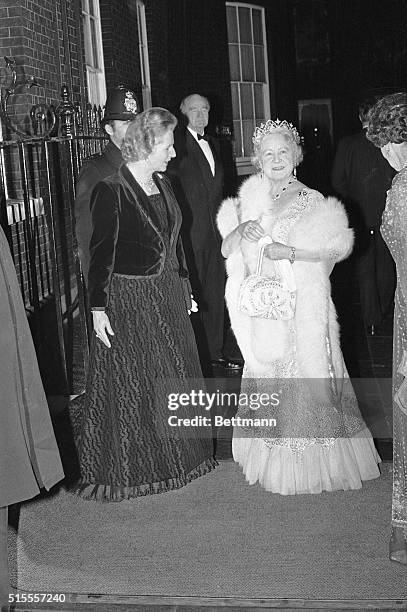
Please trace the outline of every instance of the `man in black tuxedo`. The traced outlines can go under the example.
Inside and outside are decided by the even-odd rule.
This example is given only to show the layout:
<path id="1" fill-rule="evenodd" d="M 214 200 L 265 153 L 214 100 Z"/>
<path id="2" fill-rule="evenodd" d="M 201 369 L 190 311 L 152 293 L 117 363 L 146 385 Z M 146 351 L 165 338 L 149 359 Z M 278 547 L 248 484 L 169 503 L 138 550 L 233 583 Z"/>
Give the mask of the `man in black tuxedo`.
<path id="1" fill-rule="evenodd" d="M 363 130 L 351 136 L 344 138 L 339 142 L 332 170 L 331 179 L 334 190 L 346 203 L 351 223 L 356 232 L 355 252 L 356 262 L 356 271 L 359 287 L 362 315 L 366 326 L 374 334 L 374 327 L 381 323 L 393 301 L 395 285 L 395 269 L 393 260 L 380 234 L 381 219 L 386 200 L 386 192 L 390 188 L 394 172 L 381 153 L 366 137 L 366 130 L 368 123 L 368 112 L 376 100 L 367 99 L 359 104 L 359 116 Z"/>
<path id="2" fill-rule="evenodd" d="M 205 134 L 205 129 L 208 124 L 210 105 L 206 98 L 198 94 L 191 94 L 181 102 L 180 109 L 186 120 L 186 126 L 179 126 L 174 135 L 175 159 L 171 161 L 168 168 L 183 215 L 183 238 L 194 296 L 198 300 L 199 312 L 199 320 L 193 321 L 204 372 L 209 364 L 234 369 L 242 368 L 240 363 L 226 357 L 223 353 L 224 331 L 224 307 L 225 268 L 221 250 L 221 238 L 216 226 L 216 215 L 223 196 L 223 187 L 224 175 L 218 143 L 214 137 Z"/>

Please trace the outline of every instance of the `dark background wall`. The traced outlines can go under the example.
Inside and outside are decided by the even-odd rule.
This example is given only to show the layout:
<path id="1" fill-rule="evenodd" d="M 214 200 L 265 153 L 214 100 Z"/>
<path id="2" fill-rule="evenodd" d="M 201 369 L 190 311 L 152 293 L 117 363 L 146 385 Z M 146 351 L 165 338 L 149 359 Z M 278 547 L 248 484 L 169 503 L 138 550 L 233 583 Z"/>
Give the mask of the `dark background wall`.
<path id="1" fill-rule="evenodd" d="M 145 5 L 147 28 L 150 69 L 151 86 L 152 90 L 152 104 L 155 105 L 171 108 L 170 99 L 170 93 L 172 88 L 171 75 L 169 71 L 169 61 L 172 54 L 172 46 L 174 37 L 179 35 L 177 32 L 172 32 L 169 21 L 169 15 L 171 0 L 149 0 Z M 174 4 L 178 4 L 175 0 Z"/>
<path id="2" fill-rule="evenodd" d="M 145 4 L 152 97 L 152 104 L 167 107 L 178 114 L 180 100 L 186 95 L 194 91 L 204 92 L 212 101 L 212 120 L 216 123 L 223 121 L 231 122 L 231 107 L 225 2 L 221 0 L 207 0 L 200 2 L 193 0 L 147 0 Z M 123 81 L 138 93 L 140 82 L 140 72 L 137 27 L 135 4 L 132 0 L 100 0 L 107 88 Z"/>
<path id="3" fill-rule="evenodd" d="M 328 98 L 332 104 L 333 133 L 330 144 L 332 154 L 339 138 L 358 129 L 357 100 L 367 93 L 385 93 L 405 88 L 407 71 L 407 44 L 405 33 L 407 18 L 407 0 L 255 0 L 266 10 L 266 31 L 269 67 L 271 115 L 298 123 L 297 100 Z M 232 125 L 232 119 L 225 1 L 221 0 L 145 0 L 153 104 L 167 107 L 177 114 L 180 100 L 188 93 L 199 91 L 208 96 L 212 104 L 211 115 L 212 128 Z M 43 87 L 26 91 L 13 100 L 13 112 L 24 128 L 24 115 L 32 103 L 41 102 L 59 104 L 61 84 L 67 83 L 74 101 L 86 100 L 86 87 L 80 19 L 80 0 L 0 0 L 0 55 L 13 56 L 17 61 L 19 73 L 36 77 Z M 100 0 L 107 89 L 121 82 L 134 89 L 141 100 L 140 69 L 136 7 L 134 0 Z"/>
<path id="4" fill-rule="evenodd" d="M 405 87 L 407 68 L 407 46 L 405 34 L 407 19 L 407 2 L 402 0 L 257 0 L 256 4 L 265 6 L 269 65 L 271 113 L 296 121 L 298 99 L 328 98 L 332 99 L 335 140 L 358 127 L 354 101 L 365 92 L 387 92 Z M 225 1 L 221 0 L 145 0 L 148 34 L 153 104 L 160 104 L 176 110 L 182 97 L 194 90 L 203 91 L 213 100 L 213 118 L 216 123 L 231 123 L 231 108 Z M 21 70 L 43 81 L 44 88 L 41 92 L 29 91 L 30 98 L 20 98 L 18 102 L 23 107 L 31 100 L 57 101 L 62 82 L 67 83 L 75 97 L 84 96 L 83 49 L 80 34 L 80 0 L 0 0 L 0 55 L 13 55 Z M 139 91 L 140 87 L 140 72 L 136 13 L 134 0 L 100 0 L 107 88 L 122 82 Z"/>
<path id="5" fill-rule="evenodd" d="M 139 55 L 136 4 L 130 0 L 100 0 L 100 10 L 102 29 L 105 71 L 107 89 L 123 83 L 135 91 L 141 101 L 141 81 Z"/>
<path id="6" fill-rule="evenodd" d="M 406 88 L 407 71 L 407 42 L 405 34 L 407 19 L 407 2 L 403 0 L 313 0 L 289 0 L 297 55 L 293 96 L 299 99 L 331 97 L 333 104 L 334 134 L 336 139 L 359 128 L 356 107 L 358 99 L 365 94 L 374 93 L 381 94 Z M 302 50 L 298 58 L 298 46 Z"/>
<path id="7" fill-rule="evenodd" d="M 266 32 L 268 49 L 269 71 L 271 114 L 274 117 L 284 118 L 293 122 L 297 121 L 295 46 L 294 41 L 292 7 L 291 3 L 284 0 L 278 0 L 271 2 L 266 0 L 258 3 L 266 8 Z"/>
<path id="8" fill-rule="evenodd" d="M 405 25 L 407 21 L 407 2 L 402 0 L 293 0 L 265 2 L 269 51 L 272 110 L 272 115 L 286 118 L 298 124 L 297 100 L 329 99 L 332 107 L 332 134 L 321 123 L 321 116 L 312 117 L 301 127 L 305 143 L 305 158 L 300 170 L 300 176 L 306 182 L 326 193 L 330 191 L 330 170 L 337 142 L 342 137 L 360 130 L 357 107 L 360 100 L 369 95 L 382 95 L 406 88 L 407 66 L 407 41 L 405 35 Z"/>
<path id="9" fill-rule="evenodd" d="M 328 192 L 331 162 L 338 139 L 359 129 L 357 102 L 362 95 L 388 93 L 406 88 L 407 64 L 407 0 L 253 0 L 254 4 L 263 6 L 265 10 L 270 92 L 271 116 L 298 123 L 298 100 L 330 99 L 332 106 L 333 133 L 329 137 L 320 130 L 317 139 L 313 138 L 313 123 L 308 124 L 311 132 L 304 134 L 306 154 L 300 177 L 312 187 Z M 232 114 L 225 0 L 144 0 L 146 15 L 153 105 L 166 106 L 178 115 L 179 101 L 186 95 L 195 91 L 201 92 L 211 100 L 211 130 L 232 126 Z M 20 129 L 28 132 L 28 114 L 32 105 L 37 103 L 59 105 L 61 85 L 67 84 L 72 101 L 84 103 L 87 97 L 81 21 L 81 0 L 0 0 L 0 77 L 3 88 L 6 83 L 3 56 L 14 57 L 19 77 L 30 76 L 38 81 L 40 87 L 20 90 L 10 101 L 10 113 Z M 141 78 L 136 7 L 135 0 L 100 0 L 107 89 L 122 82 L 135 90 L 141 102 Z M 15 145 L 5 155 L 10 198 L 21 199 L 21 170 Z M 237 179 L 231 154 L 232 144 L 225 131 L 221 143 L 228 170 L 228 192 L 235 193 Z M 72 267 L 72 227 L 67 223 L 60 229 L 66 240 L 66 250 L 58 252 L 58 261 L 68 273 Z M 33 158 L 33 195 L 43 196 L 42 177 L 37 171 L 37 160 Z M 61 153 L 58 178 L 50 182 L 62 193 L 67 164 Z M 7 227 L 5 196 L 0 192 L 0 219 Z M 20 221 L 10 228 L 14 241 L 25 234 Z M 42 214 L 40 241 L 45 242 L 47 222 Z M 64 219 L 63 198 L 54 197 Z M 3 139 L 13 135 L 4 129 Z M 24 273 L 20 279 L 22 286 L 26 285 Z"/>
<path id="10" fill-rule="evenodd" d="M 194 92 L 201 92 L 209 98 L 211 103 L 211 120 L 212 124 L 231 123 L 232 119 L 229 64 L 227 40 L 226 12 L 224 0 L 207 0 L 203 2 L 196 2 L 189 0 L 168 0 L 168 19 L 170 35 L 168 61 L 169 87 L 169 105 L 173 111 L 178 110 L 179 104 L 183 97 Z"/>

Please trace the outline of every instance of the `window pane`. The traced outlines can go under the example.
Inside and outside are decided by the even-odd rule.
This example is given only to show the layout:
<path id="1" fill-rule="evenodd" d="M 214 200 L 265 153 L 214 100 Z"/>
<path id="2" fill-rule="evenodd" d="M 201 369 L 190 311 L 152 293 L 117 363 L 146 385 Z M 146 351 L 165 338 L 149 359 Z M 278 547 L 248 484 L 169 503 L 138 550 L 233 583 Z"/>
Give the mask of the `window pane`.
<path id="1" fill-rule="evenodd" d="M 97 100 L 98 98 L 99 91 L 98 90 L 98 82 L 97 75 L 93 69 L 88 67 L 87 68 L 87 76 L 88 90 L 89 100 Z"/>
<path id="2" fill-rule="evenodd" d="M 242 122 L 243 134 L 243 151 L 245 157 L 250 157 L 253 152 L 253 145 L 252 140 L 254 129 L 254 124 L 253 120 L 247 120 Z"/>
<path id="3" fill-rule="evenodd" d="M 240 113 L 239 92 L 239 87 L 238 83 L 231 83 L 232 105 L 233 115 L 233 119 L 240 119 Z"/>
<path id="4" fill-rule="evenodd" d="M 238 35 L 237 16 L 237 12 L 235 7 L 227 6 L 227 18 L 228 40 L 230 42 L 238 42 Z"/>
<path id="5" fill-rule="evenodd" d="M 239 53 L 239 46 L 235 44 L 229 45 L 230 70 L 231 76 L 231 81 L 237 81 L 241 80 L 240 66 Z"/>
<path id="6" fill-rule="evenodd" d="M 241 52 L 242 70 L 242 81 L 255 81 L 254 65 L 253 54 L 253 47 L 250 45 L 240 45 Z"/>
<path id="7" fill-rule="evenodd" d="M 84 16 L 83 17 L 82 21 L 83 25 L 84 37 L 85 57 L 85 61 L 87 65 L 91 65 L 92 63 L 92 58 L 91 43 L 90 38 L 88 32 L 88 18 Z"/>
<path id="8" fill-rule="evenodd" d="M 242 119 L 253 119 L 254 117 L 253 101 L 252 92 L 252 85 L 248 84 L 242 83 L 240 87 L 242 116 Z"/>
<path id="9" fill-rule="evenodd" d="M 231 88 L 234 136 L 233 141 L 234 154 L 239 160 L 251 157 L 253 150 L 252 139 L 254 127 L 268 118 L 269 110 L 267 92 L 265 88 L 267 84 L 266 59 L 266 52 L 263 26 L 264 16 L 264 9 L 260 7 L 253 7 L 240 3 L 226 2 L 230 67 L 231 75 Z"/>
<path id="10" fill-rule="evenodd" d="M 91 31 L 92 50 L 93 56 L 93 64 L 94 68 L 99 69 L 98 51 L 97 47 L 96 28 L 94 19 L 91 19 L 90 23 Z"/>
<path id="11" fill-rule="evenodd" d="M 253 89 L 254 87 L 254 95 L 255 117 L 255 122 L 258 126 L 260 122 L 264 122 L 265 120 L 264 104 L 263 85 L 259 84 L 254 84 Z"/>
<path id="12" fill-rule="evenodd" d="M 264 60 L 264 47 L 255 46 L 254 48 L 256 68 L 256 81 L 265 83 L 266 81 L 265 69 Z"/>
<path id="13" fill-rule="evenodd" d="M 234 130 L 234 138 L 233 143 L 234 153 L 235 157 L 243 157 L 242 142 L 241 129 L 241 125 L 240 121 L 235 121 L 233 122 Z"/>
<path id="14" fill-rule="evenodd" d="M 251 21 L 250 16 L 250 9 L 246 8 L 239 8 L 239 20 L 240 42 L 243 43 L 252 43 Z"/>
<path id="15" fill-rule="evenodd" d="M 263 44 L 263 32 L 261 15 L 261 11 L 253 8 L 252 12 L 253 28 L 253 32 L 254 44 Z"/>
<path id="16" fill-rule="evenodd" d="M 105 76 L 103 62 L 103 55 L 99 13 L 99 0 L 81 0 L 84 11 L 82 20 L 84 39 L 84 49 L 87 68 L 88 98 L 91 104 L 104 105 L 106 98 L 106 89 Z"/>

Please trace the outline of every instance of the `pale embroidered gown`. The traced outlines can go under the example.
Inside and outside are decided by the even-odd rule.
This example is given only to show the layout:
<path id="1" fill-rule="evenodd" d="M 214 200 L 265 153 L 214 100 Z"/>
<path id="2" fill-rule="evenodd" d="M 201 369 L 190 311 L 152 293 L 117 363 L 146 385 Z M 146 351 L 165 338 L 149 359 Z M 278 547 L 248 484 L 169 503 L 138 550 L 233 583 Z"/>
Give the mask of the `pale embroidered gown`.
<path id="1" fill-rule="evenodd" d="M 252 319 L 252 338 L 259 338 L 258 345 L 263 345 L 261 358 L 265 363 L 264 349 L 280 343 L 282 332 L 284 340 L 276 350 L 282 354 L 259 370 L 248 355 L 243 374 L 241 391 L 244 397 L 254 393 L 279 394 L 278 407 L 260 407 L 254 412 L 246 405 L 240 405 L 237 415 L 243 418 L 264 418 L 272 416 L 276 418 L 276 427 L 235 427 L 233 439 L 233 457 L 241 466 L 250 485 L 258 481 L 267 490 L 285 495 L 360 488 L 362 481 L 379 477 L 377 464 L 380 460 L 375 448 L 371 435 L 362 419 L 354 392 L 347 373 L 339 344 L 335 309 L 327 289 L 326 303 L 317 303 L 317 309 L 329 311 L 325 333 L 320 345 L 325 354 L 321 359 L 327 366 L 322 378 L 312 379 L 301 369 L 301 360 L 297 353 L 299 332 L 309 322 L 300 316 L 304 305 L 311 297 L 312 288 L 298 287 L 296 318 L 284 323 Z M 291 245 L 290 233 L 302 215 L 317 206 L 324 199 L 317 191 L 303 190 L 284 212 L 271 211 L 261 215 L 260 219 L 265 231 L 276 241 Z M 319 266 L 321 277 L 329 286 L 329 275 L 340 254 L 333 249 L 322 264 L 314 263 L 313 266 Z M 264 273 L 273 266 L 271 260 L 265 260 Z M 300 270 L 301 261 L 293 265 Z M 269 341 L 260 340 L 262 336 Z"/>
<path id="2" fill-rule="evenodd" d="M 395 297 L 393 348 L 393 483 L 392 516 L 393 534 L 390 546 L 391 552 L 404 551 L 404 562 L 407 563 L 407 383 L 406 379 L 407 373 L 407 168 L 403 168 L 394 178 L 391 189 L 388 193 L 386 205 L 382 220 L 381 232 L 396 264 L 397 276 L 397 285 Z"/>

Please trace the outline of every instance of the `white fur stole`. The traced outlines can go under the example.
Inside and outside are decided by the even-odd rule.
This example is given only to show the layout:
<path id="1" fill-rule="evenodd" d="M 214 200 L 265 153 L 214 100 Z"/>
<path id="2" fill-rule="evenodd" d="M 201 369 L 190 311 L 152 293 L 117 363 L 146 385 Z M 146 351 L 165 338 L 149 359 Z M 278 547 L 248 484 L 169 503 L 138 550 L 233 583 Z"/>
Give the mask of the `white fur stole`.
<path id="1" fill-rule="evenodd" d="M 349 256 L 353 245 L 353 233 L 348 224 L 348 220 L 342 203 L 333 197 L 325 198 L 318 192 L 307 189 L 308 204 L 290 230 L 287 241 L 288 245 L 314 252 L 324 261 L 309 262 L 297 261 L 292 265 L 297 285 L 296 313 L 294 322 L 296 335 L 299 375 L 303 377 L 320 378 L 329 377 L 329 360 L 327 355 L 330 350 L 337 378 L 343 376 L 343 361 L 339 344 L 339 332 L 335 309 L 330 296 L 330 285 L 329 276 L 335 263 Z M 249 370 L 260 375 L 268 370 L 272 360 L 283 359 L 287 346 L 288 324 L 281 321 L 255 320 L 238 311 L 237 304 L 240 287 L 246 273 L 246 267 L 252 268 L 239 247 L 226 259 L 226 267 L 228 277 L 225 294 L 232 327 Z M 257 175 L 253 175 L 242 184 L 237 198 L 228 198 L 221 205 L 216 219 L 223 239 L 241 223 L 250 219 L 257 219 L 271 207 L 267 183 Z"/>

